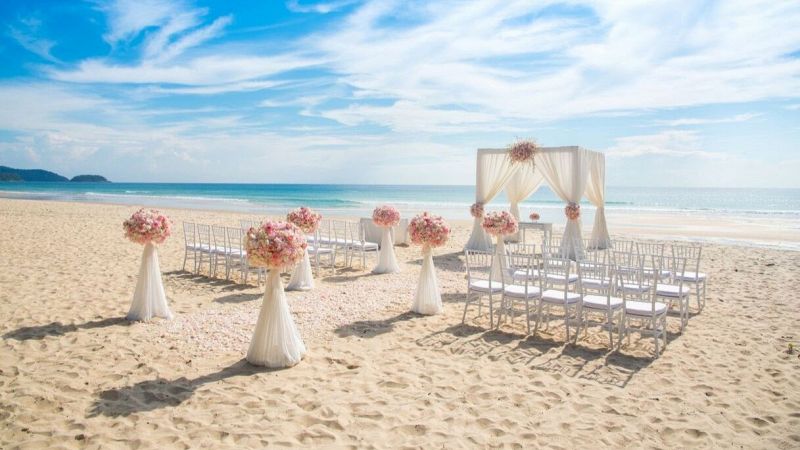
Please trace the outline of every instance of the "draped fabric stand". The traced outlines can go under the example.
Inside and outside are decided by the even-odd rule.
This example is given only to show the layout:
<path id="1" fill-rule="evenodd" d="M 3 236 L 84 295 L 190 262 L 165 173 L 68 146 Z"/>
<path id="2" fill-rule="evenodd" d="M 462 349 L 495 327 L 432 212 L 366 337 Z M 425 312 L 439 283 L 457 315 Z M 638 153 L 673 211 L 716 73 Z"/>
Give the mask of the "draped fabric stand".
<path id="1" fill-rule="evenodd" d="M 489 203 L 504 187 L 511 205 L 511 214 L 520 219 L 519 203 L 532 194 L 541 186 L 542 182 L 546 182 L 557 196 L 566 203 L 573 202 L 579 203 L 584 195 L 597 209 L 591 243 L 594 248 L 607 248 L 610 244 L 604 211 L 604 187 L 605 167 L 603 154 L 586 150 L 575 146 L 569 147 L 546 147 L 538 149 L 532 163 L 511 163 L 507 149 L 479 149 L 477 155 L 476 182 L 476 201 L 485 204 Z M 561 251 L 569 257 L 577 259 L 582 258 L 584 253 L 580 220 L 567 220 L 565 228 Z M 470 238 L 465 248 L 474 250 L 489 251 L 492 247 L 492 242 L 481 226 L 481 220 L 476 218 Z M 518 239 L 518 236 L 510 235 L 507 240 Z"/>
<path id="2" fill-rule="evenodd" d="M 131 306 L 126 318 L 131 321 L 147 321 L 154 317 L 161 317 L 167 319 L 172 319 L 172 314 L 169 310 L 162 282 L 157 250 L 154 244 L 148 242 L 144 247 L 136 286 Z"/>
<path id="3" fill-rule="evenodd" d="M 276 368 L 289 367 L 298 364 L 306 352 L 306 348 L 296 327 L 289 309 L 280 276 L 280 269 L 269 269 L 263 301 L 256 325 L 246 357 L 247 361 L 254 365 Z"/>
<path id="4" fill-rule="evenodd" d="M 391 231 L 391 227 L 382 227 L 382 235 L 377 266 L 374 268 L 373 273 L 378 274 L 395 273 L 400 272 L 400 268 L 396 259 Z"/>
<path id="5" fill-rule="evenodd" d="M 305 251 L 301 262 L 296 265 L 286 289 L 286 290 L 291 291 L 295 290 L 302 291 L 310 290 L 314 288 L 314 281 L 312 267 L 310 262 L 310 258 L 307 251 Z"/>
<path id="6" fill-rule="evenodd" d="M 443 310 L 440 292 L 439 293 L 438 282 L 432 255 L 432 249 L 426 245 L 423 249 L 423 261 L 420 276 L 412 309 L 412 311 L 419 314 L 430 315 L 439 314 Z"/>
<path id="7" fill-rule="evenodd" d="M 504 238 L 503 236 L 497 236 L 497 242 L 495 249 L 494 258 L 492 259 L 491 274 L 491 280 L 501 282 L 503 279 L 503 273 L 502 266 L 508 267 L 507 260 L 505 264 L 501 263 L 501 259 L 505 259 L 507 257 L 506 254 Z"/>

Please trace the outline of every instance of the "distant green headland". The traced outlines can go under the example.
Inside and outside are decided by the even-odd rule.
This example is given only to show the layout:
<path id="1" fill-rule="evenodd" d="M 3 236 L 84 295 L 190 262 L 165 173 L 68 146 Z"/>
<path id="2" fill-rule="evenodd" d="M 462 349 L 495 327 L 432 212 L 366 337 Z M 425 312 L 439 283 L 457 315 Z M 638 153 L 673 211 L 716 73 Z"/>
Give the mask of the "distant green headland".
<path id="1" fill-rule="evenodd" d="M 5 166 L 0 166 L 0 182 L 69 182 L 110 182 L 105 177 L 98 175 L 79 175 L 69 179 L 56 173 L 39 169 L 17 169 Z"/>

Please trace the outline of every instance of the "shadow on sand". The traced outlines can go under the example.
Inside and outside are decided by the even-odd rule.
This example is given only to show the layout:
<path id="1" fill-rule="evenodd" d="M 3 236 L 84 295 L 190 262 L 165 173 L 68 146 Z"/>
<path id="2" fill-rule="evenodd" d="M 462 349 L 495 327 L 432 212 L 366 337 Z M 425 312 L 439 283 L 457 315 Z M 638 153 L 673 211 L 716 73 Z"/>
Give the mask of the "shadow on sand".
<path id="1" fill-rule="evenodd" d="M 3 339 L 13 339 L 21 341 L 27 340 L 42 339 L 48 336 L 62 336 L 69 333 L 84 329 L 89 329 L 104 328 L 114 326 L 128 326 L 131 322 L 122 317 L 117 317 L 91 321 L 80 324 L 63 324 L 60 322 L 54 322 L 43 325 L 24 327 L 9 332 L 3 335 Z"/>

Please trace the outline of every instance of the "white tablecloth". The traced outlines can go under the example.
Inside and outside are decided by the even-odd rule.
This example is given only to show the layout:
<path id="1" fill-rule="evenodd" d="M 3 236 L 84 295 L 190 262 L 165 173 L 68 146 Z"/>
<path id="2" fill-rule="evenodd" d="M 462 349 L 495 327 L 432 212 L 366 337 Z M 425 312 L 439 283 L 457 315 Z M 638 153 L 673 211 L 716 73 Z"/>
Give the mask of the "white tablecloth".
<path id="1" fill-rule="evenodd" d="M 374 224 L 371 218 L 361 218 L 360 222 L 365 231 L 365 239 L 366 241 L 380 244 L 381 240 L 381 228 Z M 407 231 L 409 219 L 401 219 L 398 225 L 392 228 L 394 245 L 401 244 L 409 244 Z"/>

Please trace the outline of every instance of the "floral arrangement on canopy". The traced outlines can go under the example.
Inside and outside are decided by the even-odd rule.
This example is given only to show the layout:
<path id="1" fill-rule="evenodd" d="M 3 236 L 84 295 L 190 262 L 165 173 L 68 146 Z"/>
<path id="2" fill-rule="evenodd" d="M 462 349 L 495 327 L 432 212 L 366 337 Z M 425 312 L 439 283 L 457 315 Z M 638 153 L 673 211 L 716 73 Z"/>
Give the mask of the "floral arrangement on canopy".
<path id="1" fill-rule="evenodd" d="M 446 243 L 450 235 L 451 229 L 447 222 L 440 216 L 430 215 L 427 211 L 414 217 L 409 223 L 408 230 L 412 243 L 428 247 L 440 247 Z"/>
<path id="2" fill-rule="evenodd" d="M 565 213 L 566 217 L 570 220 L 577 220 L 580 216 L 580 205 L 574 202 L 569 202 L 565 209 Z"/>
<path id="3" fill-rule="evenodd" d="M 439 247 L 445 244 L 449 237 L 451 229 L 447 222 L 441 217 L 425 212 L 416 216 L 409 222 L 408 229 L 412 243 L 423 246 L 423 261 L 418 284 L 412 309 L 415 313 L 430 315 L 439 313 L 443 310 L 432 254 L 432 248 Z"/>
<path id="4" fill-rule="evenodd" d="M 472 217 L 477 218 L 482 218 L 484 214 L 484 207 L 483 203 L 477 202 L 473 204 L 472 204 L 470 208 L 470 213 Z"/>
<path id="5" fill-rule="evenodd" d="M 136 212 L 128 219 L 123 222 L 123 227 L 126 237 L 133 242 L 144 245 L 149 243 L 162 244 L 171 234 L 171 222 L 167 217 L 156 210 L 149 210 L 141 209 Z"/>
<path id="6" fill-rule="evenodd" d="M 529 216 L 529 218 L 533 221 L 537 221 L 540 219 L 540 215 L 536 212 L 532 212 Z"/>
<path id="7" fill-rule="evenodd" d="M 375 208 L 373 212 L 373 222 L 377 225 L 383 227 L 392 227 L 398 224 L 400 220 L 400 212 L 395 208 L 388 205 L 384 205 Z"/>
<path id="8" fill-rule="evenodd" d="M 528 140 L 519 140 L 511 145 L 508 153 L 509 157 L 513 163 L 522 163 L 529 162 L 533 163 L 535 155 L 538 149 L 538 146 L 534 140 L 526 139 Z"/>
<path id="9" fill-rule="evenodd" d="M 488 233 L 494 236 L 503 236 L 513 234 L 518 231 L 518 224 L 517 220 L 513 215 L 506 211 L 499 212 L 491 212 L 484 217 L 482 224 L 483 229 Z"/>
<path id="10" fill-rule="evenodd" d="M 322 215 L 314 211 L 313 209 L 303 206 L 290 211 L 287 215 L 287 221 L 295 225 L 299 228 L 306 234 L 313 234 L 319 226 L 322 216 Z"/>
<path id="11" fill-rule="evenodd" d="M 247 233 L 245 243 L 247 254 L 248 264 L 257 267 L 265 267 L 278 270 L 294 266 L 302 259 L 307 246 L 307 242 L 302 230 L 292 223 L 276 221 L 266 221 L 258 227 L 251 227 Z"/>

